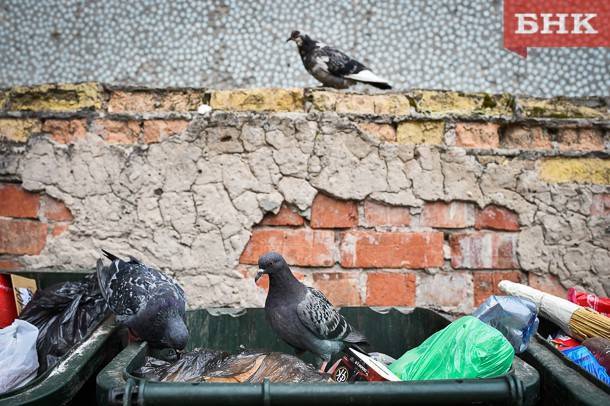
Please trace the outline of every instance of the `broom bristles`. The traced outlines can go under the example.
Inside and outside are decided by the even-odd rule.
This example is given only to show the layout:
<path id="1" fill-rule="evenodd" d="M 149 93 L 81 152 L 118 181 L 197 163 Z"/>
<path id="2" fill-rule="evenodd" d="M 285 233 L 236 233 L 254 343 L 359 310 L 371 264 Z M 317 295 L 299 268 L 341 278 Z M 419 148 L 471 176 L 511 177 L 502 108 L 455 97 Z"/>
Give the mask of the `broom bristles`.
<path id="1" fill-rule="evenodd" d="M 579 308 L 573 313 L 569 323 L 569 327 L 573 335 L 582 340 L 592 337 L 602 337 L 610 340 L 610 318 L 586 308 Z"/>

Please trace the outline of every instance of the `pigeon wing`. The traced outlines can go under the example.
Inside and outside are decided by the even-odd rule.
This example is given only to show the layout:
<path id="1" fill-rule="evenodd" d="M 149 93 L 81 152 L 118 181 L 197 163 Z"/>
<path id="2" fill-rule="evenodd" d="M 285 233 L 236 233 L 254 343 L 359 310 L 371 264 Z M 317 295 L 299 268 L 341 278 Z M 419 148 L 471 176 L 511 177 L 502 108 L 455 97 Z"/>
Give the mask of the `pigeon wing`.
<path id="1" fill-rule="evenodd" d="M 314 288 L 308 287 L 308 291 L 304 298 L 297 306 L 297 314 L 301 322 L 315 335 L 321 339 L 340 341 L 357 342 L 365 341 L 364 336 L 354 331 L 346 320 L 339 313 L 322 293 Z"/>
<path id="2" fill-rule="evenodd" d="M 128 263 L 116 257 L 109 266 L 104 267 L 102 261 L 98 259 L 97 266 L 97 273 L 98 279 L 102 293 L 110 309 L 118 316 L 127 317 L 136 314 L 145 303 L 151 291 L 151 287 L 153 280 L 153 276 L 150 269 L 145 265 L 132 259 Z"/>
<path id="3" fill-rule="evenodd" d="M 340 51 L 334 48 L 327 46 L 319 48 L 314 52 L 316 53 L 314 57 L 317 63 L 321 65 L 326 64 L 326 70 L 333 75 L 342 77 L 360 72 L 367 69 L 363 64 Z"/>

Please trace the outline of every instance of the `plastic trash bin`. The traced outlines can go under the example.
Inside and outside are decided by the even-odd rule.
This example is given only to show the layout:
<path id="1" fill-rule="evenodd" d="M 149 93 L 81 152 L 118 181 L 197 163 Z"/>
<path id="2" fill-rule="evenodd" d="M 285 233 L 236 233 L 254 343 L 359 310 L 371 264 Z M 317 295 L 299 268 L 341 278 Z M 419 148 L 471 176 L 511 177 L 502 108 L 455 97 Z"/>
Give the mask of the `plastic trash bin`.
<path id="1" fill-rule="evenodd" d="M 122 339 L 112 316 L 104 321 L 90 334 L 88 338 L 76 346 L 69 352 L 53 367 L 24 386 L 0 395 L 0 406 L 35 405 L 49 405 L 82 404 L 93 399 L 95 387 L 90 387 L 91 378 L 99 372 L 101 368 L 116 356 L 124 346 L 120 343 Z M 60 272 L 22 273 L 20 275 L 36 279 L 39 288 L 43 288 L 59 282 L 79 279 L 85 274 Z M 82 401 L 77 399 L 82 396 Z M 83 393 L 87 389 L 89 393 Z"/>
<path id="2" fill-rule="evenodd" d="M 251 404 L 330 405 L 353 404 L 453 404 L 460 403 L 533 405 L 538 398 L 539 376 L 536 370 L 516 357 L 511 370 L 506 376 L 490 379 L 429 381 L 328 384 L 301 383 L 297 384 L 281 384 L 265 382 L 261 384 L 209 383 L 176 383 L 147 381 L 133 376 L 132 372 L 143 364 L 149 349 L 146 343 L 135 343 L 129 345 L 97 375 L 97 399 L 99 405 L 175 405 L 216 404 L 245 406 Z M 292 349 L 278 339 L 266 322 L 263 309 L 250 309 L 230 312 L 226 309 L 208 309 L 187 312 L 187 324 L 191 333 L 188 348 L 203 347 L 236 352 L 241 344 L 250 349 L 260 349 L 293 353 Z M 340 311 L 356 328 L 366 333 L 373 349 L 395 357 L 402 355 L 405 351 L 420 344 L 429 336 L 449 324 L 449 320 L 434 311 L 421 308 L 396 309 L 344 308 Z"/>
<path id="3" fill-rule="evenodd" d="M 593 406 L 610 405 L 610 388 L 567 358 L 544 338 L 557 331 L 558 327 L 548 320 L 540 318 L 540 325 L 537 334 L 533 337 L 527 350 L 522 356 L 527 362 L 539 371 L 541 380 L 541 405 L 588 405 Z"/>

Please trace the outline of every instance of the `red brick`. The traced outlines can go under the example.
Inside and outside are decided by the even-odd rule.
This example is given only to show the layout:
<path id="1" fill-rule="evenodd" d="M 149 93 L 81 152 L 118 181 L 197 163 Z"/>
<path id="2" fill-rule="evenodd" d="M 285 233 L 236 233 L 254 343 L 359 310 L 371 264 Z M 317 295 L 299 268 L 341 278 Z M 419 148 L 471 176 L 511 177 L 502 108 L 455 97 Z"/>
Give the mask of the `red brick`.
<path id="1" fill-rule="evenodd" d="M 429 202 L 424 205 L 421 217 L 422 221 L 422 225 L 431 227 L 444 228 L 464 228 L 474 225 L 475 210 L 473 204 L 458 201 L 454 201 L 449 203 L 439 201 L 437 202 Z"/>
<path id="2" fill-rule="evenodd" d="M 68 229 L 69 225 L 67 224 L 56 224 L 52 226 L 51 231 L 52 236 L 56 237 L 62 234 Z"/>
<path id="3" fill-rule="evenodd" d="M 21 186 L 13 184 L 0 184 L 0 216 L 20 218 L 36 218 L 38 214 L 38 210 L 40 203 L 40 199 L 39 194 L 34 193 L 24 190 Z"/>
<path id="4" fill-rule="evenodd" d="M 408 208 L 404 207 L 396 207 L 374 202 L 374 201 L 366 200 L 364 206 L 365 221 L 367 226 L 407 226 L 410 224 L 411 216 Z"/>
<path id="5" fill-rule="evenodd" d="M 22 264 L 14 260 L 6 259 L 2 259 L 4 260 L 0 260 L 0 270 L 5 271 L 11 271 L 15 270 L 20 269 L 22 268 Z"/>
<path id="6" fill-rule="evenodd" d="M 77 141 L 85 138 L 87 131 L 87 124 L 85 119 L 50 119 L 43 122 L 42 131 L 46 133 L 50 133 L 53 140 L 59 143 L 67 144 L 71 144 Z"/>
<path id="7" fill-rule="evenodd" d="M 503 280 L 507 280 L 518 283 L 521 283 L 521 273 L 518 271 L 482 271 L 473 273 L 474 293 L 474 305 L 478 306 L 487 299 L 490 295 L 502 295 L 504 294 L 498 287 L 499 282 Z"/>
<path id="8" fill-rule="evenodd" d="M 415 306 L 415 283 L 416 279 L 414 274 L 410 273 L 372 272 L 367 272 L 367 284 L 366 305 L 371 306 Z"/>
<path id="9" fill-rule="evenodd" d="M 257 264 L 260 256 L 268 252 L 273 251 L 280 253 L 290 265 L 309 266 L 332 266 L 334 263 L 333 253 L 335 244 L 333 231 L 302 229 L 285 230 L 279 229 L 254 229 L 251 238 L 243 252 L 240 259 L 240 263 L 253 264 Z"/>
<path id="10" fill-rule="evenodd" d="M 104 119 L 94 120 L 93 128 L 96 134 L 100 136 L 109 143 L 126 144 L 130 144 L 137 143 L 141 132 L 141 121 L 129 120 L 125 121 Z"/>
<path id="11" fill-rule="evenodd" d="M 157 97 L 153 92 L 144 92 L 138 91 L 134 92 L 120 91 L 116 91 L 111 94 L 108 104 L 108 111 L 111 113 L 117 113 L 138 112 L 142 113 L 146 112 L 150 112 L 154 110 Z"/>
<path id="12" fill-rule="evenodd" d="M 356 203 L 352 201 L 348 201 L 338 200 L 320 193 L 316 195 L 312 204 L 311 215 L 311 221 L 310 223 L 312 228 L 349 228 L 355 226 L 358 221 L 358 211 Z"/>
<path id="13" fill-rule="evenodd" d="M 36 255 L 40 253 L 44 247 L 46 242 L 47 225 L 37 221 L 0 219 L 0 253 L 23 255 Z"/>
<path id="14" fill-rule="evenodd" d="M 550 135 L 545 128 L 537 126 L 532 127 L 523 125 L 512 125 L 507 128 L 502 139 L 501 146 L 505 148 L 532 149 L 550 149 L 552 148 Z"/>
<path id="15" fill-rule="evenodd" d="M 396 133 L 396 129 L 393 125 L 389 124 L 382 124 L 370 122 L 363 122 L 357 124 L 358 128 L 363 132 L 370 135 L 374 136 L 381 140 L 392 142 L 395 142 L 397 138 Z"/>
<path id="16" fill-rule="evenodd" d="M 458 233 L 450 235 L 451 255 L 451 264 L 453 268 L 460 269 L 514 269 L 519 267 L 516 254 L 517 235 L 513 233 L 473 232 L 471 233 Z"/>
<path id="17" fill-rule="evenodd" d="M 168 137 L 170 137 L 183 132 L 188 126 L 189 122 L 186 120 L 146 120 L 143 125 L 143 139 L 145 143 L 156 143 Z"/>
<path id="18" fill-rule="evenodd" d="M 601 130 L 590 128 L 560 128 L 557 137 L 560 150 L 592 151 L 600 151 L 604 150 L 604 139 Z"/>
<path id="19" fill-rule="evenodd" d="M 596 194 L 592 196 L 592 202 L 590 212 L 591 216 L 606 216 L 610 215 L 610 194 Z"/>
<path id="20" fill-rule="evenodd" d="M 362 300 L 360 295 L 359 276 L 358 272 L 318 272 L 313 274 L 313 285 L 325 295 L 334 306 L 358 306 L 362 304 Z"/>
<path id="21" fill-rule="evenodd" d="M 456 145 L 462 147 L 487 149 L 488 148 L 497 148 L 499 144 L 498 124 L 492 123 L 458 123 L 456 126 Z"/>
<path id="22" fill-rule="evenodd" d="M 516 231 L 520 228 L 517 214 L 510 210 L 494 205 L 488 205 L 483 210 L 477 211 L 475 225 L 475 229 L 490 229 L 510 231 Z"/>
<path id="23" fill-rule="evenodd" d="M 304 219 L 300 215 L 296 213 L 284 203 L 277 214 L 273 214 L 271 213 L 266 215 L 261 222 L 262 225 L 277 226 L 300 226 L 304 224 Z"/>
<path id="24" fill-rule="evenodd" d="M 430 267 L 437 267 L 443 265 L 443 232 L 424 232 L 420 233 L 414 232 L 403 233 L 397 232 L 372 232 L 359 230 L 345 232 L 342 237 L 340 250 L 341 258 L 341 265 L 346 268 L 409 268 L 414 269 Z"/>
<path id="25" fill-rule="evenodd" d="M 49 196 L 43 196 L 42 200 L 41 211 L 41 218 L 45 219 L 49 221 L 72 221 L 73 217 L 69 209 L 65 205 L 64 203 L 60 201 Z"/>
<path id="26" fill-rule="evenodd" d="M 542 291 L 559 297 L 567 300 L 567 289 L 563 287 L 556 276 L 548 274 L 540 275 L 529 273 L 528 276 L 528 282 L 530 286 L 534 288 Z"/>

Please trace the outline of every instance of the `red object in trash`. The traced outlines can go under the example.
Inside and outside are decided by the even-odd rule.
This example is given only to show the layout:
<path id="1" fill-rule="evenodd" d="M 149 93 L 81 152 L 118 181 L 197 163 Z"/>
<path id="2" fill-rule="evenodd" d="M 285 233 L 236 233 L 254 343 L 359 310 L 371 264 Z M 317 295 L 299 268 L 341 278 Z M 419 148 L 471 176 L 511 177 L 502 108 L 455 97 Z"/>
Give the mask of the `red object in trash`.
<path id="1" fill-rule="evenodd" d="M 562 351 L 581 345 L 580 341 L 568 336 L 567 336 L 562 335 L 555 338 L 551 339 L 551 341 L 558 350 Z"/>
<path id="2" fill-rule="evenodd" d="M 577 292 L 575 288 L 570 288 L 568 291 L 568 300 L 572 302 L 581 306 L 591 308 L 604 315 L 610 318 L 610 298 L 601 297 L 585 292 Z"/>
<path id="3" fill-rule="evenodd" d="M 352 348 L 349 348 L 345 352 L 345 354 L 339 361 L 332 374 L 332 378 L 337 382 L 372 381 L 401 381 L 387 367 L 367 355 Z"/>
<path id="4" fill-rule="evenodd" d="M 5 274 L 0 274 L 0 329 L 11 325 L 16 318 L 17 314 L 14 296 L 10 276 Z"/>

